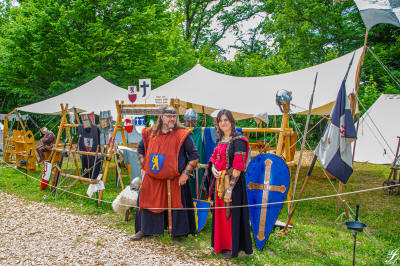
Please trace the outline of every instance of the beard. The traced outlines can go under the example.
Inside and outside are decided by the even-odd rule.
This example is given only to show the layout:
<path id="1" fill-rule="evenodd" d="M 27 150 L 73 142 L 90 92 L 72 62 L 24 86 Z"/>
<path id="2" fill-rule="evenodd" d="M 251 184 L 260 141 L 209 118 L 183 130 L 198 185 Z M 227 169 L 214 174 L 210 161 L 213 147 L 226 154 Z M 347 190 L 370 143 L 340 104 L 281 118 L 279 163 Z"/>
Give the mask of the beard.
<path id="1" fill-rule="evenodd" d="M 175 128 L 175 123 L 168 123 L 166 124 L 169 130 L 171 130 Z"/>
<path id="2" fill-rule="evenodd" d="M 168 130 L 171 131 L 176 127 L 176 122 L 172 122 L 165 119 L 162 119 L 163 128 Z"/>

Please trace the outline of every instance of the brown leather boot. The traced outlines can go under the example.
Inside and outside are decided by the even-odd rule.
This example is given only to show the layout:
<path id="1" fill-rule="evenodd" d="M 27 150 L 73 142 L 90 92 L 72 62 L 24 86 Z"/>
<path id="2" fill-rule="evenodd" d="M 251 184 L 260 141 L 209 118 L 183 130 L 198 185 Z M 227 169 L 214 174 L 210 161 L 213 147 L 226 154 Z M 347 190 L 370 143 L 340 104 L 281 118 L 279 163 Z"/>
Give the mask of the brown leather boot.
<path id="1" fill-rule="evenodd" d="M 144 236 L 145 235 L 141 232 L 143 231 L 139 231 L 131 238 L 129 239 L 132 241 L 137 241 L 141 240 Z"/>

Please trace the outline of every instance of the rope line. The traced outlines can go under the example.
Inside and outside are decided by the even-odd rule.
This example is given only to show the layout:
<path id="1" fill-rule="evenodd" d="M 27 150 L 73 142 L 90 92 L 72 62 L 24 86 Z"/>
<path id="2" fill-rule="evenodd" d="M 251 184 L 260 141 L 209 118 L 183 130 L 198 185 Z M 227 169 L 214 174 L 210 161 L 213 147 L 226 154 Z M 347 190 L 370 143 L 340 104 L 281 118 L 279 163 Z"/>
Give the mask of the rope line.
<path id="1" fill-rule="evenodd" d="M 399 80 L 389 69 L 378 57 L 370 48 L 370 47 L 367 46 L 368 49 L 374 57 L 382 67 L 394 81 L 396 84 L 397 85 L 400 87 Z"/>
<path id="2" fill-rule="evenodd" d="M 294 200 L 289 200 L 271 203 L 253 204 L 234 206 L 202 208 L 145 208 L 151 210 L 197 210 L 220 209 L 240 208 L 249 207 L 259 207 L 272 205 L 290 203 L 308 201 L 331 198 L 339 196 L 356 194 L 373 191 L 383 189 L 389 188 L 400 187 L 400 184 L 391 185 L 376 187 L 360 190 L 349 192 L 343 192 L 343 193 L 327 195 L 307 198 Z M 89 199 L 97 201 L 98 199 L 93 198 L 80 194 L 59 188 L 56 189 L 64 191 L 70 194 Z M 18 169 L 11 167 L 18 172 L 38 182 L 41 182 L 41 180 L 35 177 L 25 173 Z M 138 208 L 137 206 L 133 206 L 124 204 L 120 204 L 120 206 Z M 105 203 L 112 204 L 112 201 L 103 200 L 99 200 Z M 4 164 L 11 166 L 13 165 L 4 162 Z M 3 168 L 5 167 L 0 167 Z"/>

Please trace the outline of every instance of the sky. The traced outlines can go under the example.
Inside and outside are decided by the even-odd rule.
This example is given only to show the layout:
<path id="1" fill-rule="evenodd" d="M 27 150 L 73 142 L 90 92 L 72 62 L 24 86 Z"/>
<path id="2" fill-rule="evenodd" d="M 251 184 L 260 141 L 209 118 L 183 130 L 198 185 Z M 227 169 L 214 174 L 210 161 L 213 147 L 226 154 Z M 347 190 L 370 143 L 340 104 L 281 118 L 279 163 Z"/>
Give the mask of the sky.
<path id="1" fill-rule="evenodd" d="M 226 50 L 226 53 L 223 55 L 229 60 L 233 60 L 234 57 L 237 51 L 235 48 L 230 48 L 230 46 L 235 45 L 240 45 L 240 43 L 234 33 L 232 29 L 231 29 L 224 35 L 226 36 L 216 43 Z M 250 29 L 256 28 L 260 22 L 261 23 L 265 18 L 265 14 L 258 14 L 249 19 L 249 20 L 241 22 L 239 25 L 239 30 L 241 34 L 241 35 L 245 40 L 249 40 L 250 36 Z M 263 38 L 265 37 L 260 35 L 259 38 Z"/>

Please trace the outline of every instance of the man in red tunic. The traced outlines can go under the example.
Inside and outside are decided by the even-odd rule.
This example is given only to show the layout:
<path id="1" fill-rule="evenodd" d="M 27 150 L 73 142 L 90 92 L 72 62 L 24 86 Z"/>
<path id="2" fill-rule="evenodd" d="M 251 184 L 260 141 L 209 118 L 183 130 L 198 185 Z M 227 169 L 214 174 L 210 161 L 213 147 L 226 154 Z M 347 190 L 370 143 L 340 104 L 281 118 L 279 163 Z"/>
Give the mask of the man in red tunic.
<path id="1" fill-rule="evenodd" d="M 179 242 L 181 236 L 195 233 L 196 229 L 194 214 L 194 210 L 165 210 L 168 208 L 193 208 L 193 204 L 189 182 L 187 181 L 193 169 L 196 165 L 199 157 L 199 153 L 192 139 L 189 135 L 190 132 L 180 125 L 176 111 L 171 107 L 164 109 L 155 126 L 143 129 L 142 134 L 143 139 L 138 147 L 138 153 L 141 160 L 143 181 L 138 201 L 139 209 L 136 214 L 135 223 L 135 229 L 136 233 L 130 240 L 137 241 L 148 235 L 163 235 L 166 224 L 175 242 Z"/>
<path id="2" fill-rule="evenodd" d="M 44 157 L 44 153 L 45 151 L 49 151 L 54 143 L 55 143 L 55 137 L 54 133 L 50 131 L 45 127 L 44 127 L 40 129 L 41 133 L 45 136 L 41 139 L 42 145 L 36 148 L 36 150 L 40 158 L 40 159 L 39 163 L 43 163 L 45 159 Z"/>

